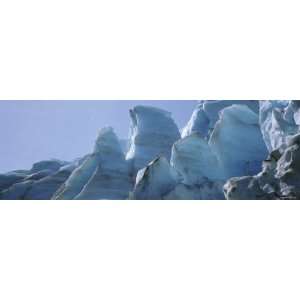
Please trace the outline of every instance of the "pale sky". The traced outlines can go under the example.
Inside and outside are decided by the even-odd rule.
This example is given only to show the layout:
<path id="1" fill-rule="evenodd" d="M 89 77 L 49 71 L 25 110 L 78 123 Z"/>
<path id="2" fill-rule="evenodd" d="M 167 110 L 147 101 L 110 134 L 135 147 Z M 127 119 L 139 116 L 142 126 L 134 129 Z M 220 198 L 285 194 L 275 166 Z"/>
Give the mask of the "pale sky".
<path id="1" fill-rule="evenodd" d="M 10 171 L 16 169 L 30 169 L 33 163 L 42 160 L 53 158 L 69 161 L 91 152 L 98 130 L 105 126 L 112 126 L 119 138 L 127 138 L 129 130 L 130 119 L 129 118 L 129 109 L 137 105 L 146 105 L 155 106 L 170 111 L 179 128 L 183 127 L 189 119 L 197 102 L 188 100 L 176 101 L 91 101 L 84 100 L 78 101 L 67 101 L 63 100 L 53 101 L 25 101 L 0 101 L 0 135 L 1 139 L 0 156 L 0 172 Z"/>

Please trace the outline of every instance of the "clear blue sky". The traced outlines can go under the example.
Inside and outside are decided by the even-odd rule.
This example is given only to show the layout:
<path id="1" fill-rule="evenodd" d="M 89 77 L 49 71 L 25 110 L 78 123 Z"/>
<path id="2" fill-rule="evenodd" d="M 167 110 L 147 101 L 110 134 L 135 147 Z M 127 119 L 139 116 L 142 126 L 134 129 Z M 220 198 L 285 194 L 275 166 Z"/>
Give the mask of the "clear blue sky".
<path id="1" fill-rule="evenodd" d="M 159 107 L 170 111 L 179 128 L 183 127 L 190 117 L 193 110 L 197 103 L 193 101 L 184 100 L 180 101 L 89 101 L 85 100 L 79 101 L 0 101 L 0 135 L 1 139 L 0 156 L 0 173 L 16 169 L 29 169 L 34 162 L 46 159 L 55 158 L 65 160 L 72 160 L 91 152 L 98 130 L 104 126 L 112 126 L 117 134 L 121 138 L 128 138 L 130 120 L 129 117 L 129 109 L 137 105 L 147 105 Z"/>

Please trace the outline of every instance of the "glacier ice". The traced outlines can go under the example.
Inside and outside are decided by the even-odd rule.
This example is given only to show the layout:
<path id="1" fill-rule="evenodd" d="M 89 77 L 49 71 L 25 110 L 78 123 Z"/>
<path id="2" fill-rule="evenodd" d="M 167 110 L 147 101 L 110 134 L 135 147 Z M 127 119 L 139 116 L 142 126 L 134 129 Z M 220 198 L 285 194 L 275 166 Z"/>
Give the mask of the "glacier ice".
<path id="1" fill-rule="evenodd" d="M 210 200 L 217 199 L 221 200 L 225 199 L 224 195 L 223 190 L 224 181 L 221 180 L 213 181 L 206 179 L 207 180 L 202 182 L 201 184 L 193 185 L 189 185 L 182 183 L 177 184 L 174 189 L 164 196 L 163 195 L 163 200 L 186 200 L 184 199 L 193 200 Z"/>
<path id="2" fill-rule="evenodd" d="M 26 181 L 19 182 L 14 184 L 7 189 L 0 192 L 0 199 L 12 200 L 17 199 L 25 199 L 25 196 L 29 189 L 31 188 L 34 181 L 30 180 L 24 180 Z"/>
<path id="3" fill-rule="evenodd" d="M 130 190 L 132 189 L 133 181 L 129 174 L 129 165 L 125 158 L 122 148 L 117 137 L 112 128 L 104 128 L 100 133 L 96 144 L 95 151 L 97 153 L 98 159 L 97 166 L 93 174 L 81 191 L 74 199 L 128 199 Z"/>
<path id="4" fill-rule="evenodd" d="M 213 199 L 224 199 L 223 190 L 224 179 L 222 171 L 215 156 L 212 152 L 206 141 L 196 133 L 194 133 L 184 138 L 179 140 L 173 145 L 171 159 L 171 166 L 165 157 L 159 157 L 153 161 L 137 173 L 136 184 L 132 196 L 133 199 Z"/>
<path id="5" fill-rule="evenodd" d="M 261 163 L 267 156 L 267 149 L 263 140 L 259 125 L 258 116 L 257 114 L 244 105 L 233 105 L 224 109 L 220 113 L 220 117 L 216 124 L 210 137 L 209 144 L 212 150 L 217 157 L 220 164 L 225 171 L 225 176 L 228 178 L 232 177 L 257 174 L 261 167 Z"/>
<path id="6" fill-rule="evenodd" d="M 30 175 L 26 176 L 25 180 L 39 180 L 52 174 L 53 173 L 54 173 L 53 171 L 49 169 L 44 169 L 46 170 L 42 170 L 35 172 L 37 173 L 28 174 Z"/>
<path id="7" fill-rule="evenodd" d="M 199 134 L 195 132 L 178 141 L 174 144 L 172 149 L 171 164 L 180 176 L 180 183 L 169 194 L 165 196 L 165 199 L 216 199 L 214 198 L 224 199 L 222 186 L 225 182 L 225 173 L 217 158 L 206 141 Z"/>
<path id="8" fill-rule="evenodd" d="M 181 139 L 175 143 L 172 149 L 171 164 L 183 177 L 183 183 L 192 185 L 201 183 L 207 179 L 214 180 L 220 180 L 224 179 L 224 172 L 215 155 L 206 141 L 196 133 L 194 133 L 182 139 Z"/>
<path id="9" fill-rule="evenodd" d="M 213 101 L 203 101 L 203 108 L 210 121 L 209 125 L 210 129 L 213 129 L 215 125 L 219 118 L 219 113 L 224 109 L 233 105 L 245 105 L 251 110 L 256 113 L 257 113 L 259 108 L 259 104 L 258 101 L 254 100 L 217 100 Z"/>
<path id="10" fill-rule="evenodd" d="M 131 195 L 131 199 L 135 199 L 137 200 L 141 199 L 148 200 L 156 200 L 163 199 L 163 197 L 175 187 L 178 181 L 178 175 L 174 169 L 170 165 L 166 158 L 162 156 L 155 159 L 149 163 L 146 167 L 140 170 L 137 175 L 134 189 Z"/>
<path id="11" fill-rule="evenodd" d="M 14 184 L 20 182 L 26 178 L 26 175 L 13 172 L 9 172 L 11 173 L 1 174 L 0 175 L 0 191 L 8 188 Z"/>
<path id="12" fill-rule="evenodd" d="M 33 164 L 32 169 L 29 171 L 32 173 L 36 173 L 40 171 L 47 170 L 49 170 L 53 172 L 57 171 L 62 167 L 67 164 L 67 162 L 58 160 L 56 159 L 52 159 L 50 160 L 46 160 L 38 162 Z"/>
<path id="13" fill-rule="evenodd" d="M 243 105 L 247 105 L 250 109 L 256 113 L 258 113 L 259 105 L 258 101 L 254 100 L 248 100 L 244 101 L 238 100 L 211 100 L 207 101 L 203 100 L 199 102 L 186 126 L 182 129 L 181 134 L 182 138 L 183 138 L 195 132 L 199 134 L 203 137 L 208 139 L 212 131 L 215 126 L 215 124 L 219 118 L 219 113 L 225 108 L 234 105 L 238 104 Z"/>
<path id="14" fill-rule="evenodd" d="M 24 196 L 24 199 L 30 199 L 34 200 L 39 199 L 43 200 L 46 199 L 51 199 L 54 194 L 59 188 L 67 179 L 70 175 L 71 174 L 70 170 L 64 169 L 63 170 L 59 170 L 39 180 L 33 182 L 30 188 L 26 193 Z"/>
<path id="15" fill-rule="evenodd" d="M 170 113 L 164 110 L 152 107 L 144 106 L 135 106 L 130 112 L 131 121 L 130 134 L 130 145 L 127 153 L 126 158 L 131 164 L 133 169 L 133 173 L 143 168 L 156 157 L 160 155 L 166 157 L 168 161 L 170 158 L 172 145 L 180 138 L 180 133 L 177 126 L 172 118 Z"/>
<path id="16" fill-rule="evenodd" d="M 97 153 L 93 153 L 86 158 L 83 163 L 74 170 L 63 185 L 59 188 L 53 197 L 55 199 L 59 199 L 63 200 L 74 199 L 81 191 L 91 177 L 94 173 L 97 168 L 99 162 L 99 158 Z"/>
<path id="17" fill-rule="evenodd" d="M 207 136 L 209 129 L 210 120 L 209 119 L 205 112 L 203 107 L 203 103 L 201 103 L 197 105 L 197 106 L 194 110 L 191 117 L 186 126 L 182 129 L 181 133 L 181 137 L 184 138 L 194 133 L 198 133 L 200 136 L 205 137 Z"/>
<path id="18" fill-rule="evenodd" d="M 95 144 L 93 153 L 86 158 L 72 173 L 66 182 L 59 189 L 54 196 L 55 199 L 124 199 L 128 198 L 130 187 L 131 189 L 131 180 L 129 176 L 129 169 L 123 151 L 116 135 L 111 127 L 107 127 L 100 130 Z"/>
<path id="19" fill-rule="evenodd" d="M 289 102 L 285 101 L 260 101 L 260 124 L 263 137 L 269 152 L 271 152 L 281 147 L 285 147 L 288 138 L 293 135 L 297 133 L 299 130 L 296 120 L 298 123 L 299 110 L 298 101 L 293 101 Z"/>
<path id="20" fill-rule="evenodd" d="M 300 199 L 300 101 L 216 101 L 199 101 L 187 124 L 180 133 L 169 112 L 154 107 L 136 106 L 130 112 L 131 124 L 129 140 L 118 138 L 111 127 L 105 127 L 100 130 L 91 153 L 69 162 L 53 159 L 36 162 L 30 170 L 16 170 L 0 175 L 0 199 L 154 199 L 272 199 Z"/>

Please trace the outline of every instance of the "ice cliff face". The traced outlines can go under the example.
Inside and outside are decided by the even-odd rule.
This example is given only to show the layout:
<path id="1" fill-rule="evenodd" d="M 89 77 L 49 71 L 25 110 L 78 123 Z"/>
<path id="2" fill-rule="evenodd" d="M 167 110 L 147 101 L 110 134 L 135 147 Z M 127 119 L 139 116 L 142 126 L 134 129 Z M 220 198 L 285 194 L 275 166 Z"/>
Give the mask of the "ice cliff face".
<path id="1" fill-rule="evenodd" d="M 17 170 L 0 175 L 0 199 L 159 199 L 163 200 L 178 199 L 300 199 L 300 101 L 200 101 L 180 136 L 178 128 L 168 112 L 153 107 L 137 106 L 130 111 L 131 123 L 129 142 L 125 140 L 119 140 L 111 127 L 101 128 L 92 153 L 71 162 L 64 162 L 57 160 L 47 160 L 35 163 L 30 170 Z"/>
<path id="2" fill-rule="evenodd" d="M 259 125 L 259 116 L 246 106 L 244 105 L 233 105 L 222 110 L 219 119 L 216 123 L 210 138 L 209 143 L 210 147 L 217 157 L 220 164 L 224 170 L 227 178 L 236 176 L 251 175 L 255 174 L 261 169 L 261 162 L 267 157 L 267 149 L 263 140 Z"/>
<path id="3" fill-rule="evenodd" d="M 137 106 L 130 111 L 131 122 L 130 135 L 130 143 L 129 150 L 127 153 L 126 158 L 132 165 L 133 173 L 145 167 L 147 164 L 158 156 L 164 156 L 168 160 L 170 159 L 171 151 L 174 142 L 180 138 L 180 134 L 176 124 L 172 118 L 170 113 L 161 109 L 143 106 Z"/>
<path id="4" fill-rule="evenodd" d="M 217 158 L 206 141 L 196 133 L 194 133 L 176 142 L 172 148 L 171 165 L 182 175 L 183 179 L 183 183 L 192 185 L 195 184 L 201 184 L 207 179 L 214 181 L 215 180 L 220 180 L 224 179 L 224 172 L 217 159 Z"/>

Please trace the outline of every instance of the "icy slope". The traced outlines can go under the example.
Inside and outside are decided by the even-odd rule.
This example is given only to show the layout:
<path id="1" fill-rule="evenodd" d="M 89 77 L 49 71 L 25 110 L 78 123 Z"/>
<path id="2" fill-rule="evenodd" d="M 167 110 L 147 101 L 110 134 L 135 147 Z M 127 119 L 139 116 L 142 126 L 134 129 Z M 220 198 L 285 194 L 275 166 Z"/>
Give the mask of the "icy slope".
<path id="1" fill-rule="evenodd" d="M 129 196 L 129 192 L 132 188 L 133 182 L 129 175 L 129 166 L 117 137 L 112 128 L 104 128 L 98 138 L 95 149 L 98 159 L 97 168 L 95 169 L 93 174 L 81 191 L 74 199 L 127 199 Z"/>
<path id="2" fill-rule="evenodd" d="M 72 173 L 68 179 L 60 188 L 56 193 L 54 197 L 56 199 L 123 199 L 127 198 L 131 187 L 131 179 L 129 178 L 128 165 L 126 161 L 121 147 L 117 137 L 111 127 L 101 129 L 100 131 L 94 147 L 94 152 L 85 159 Z"/>

